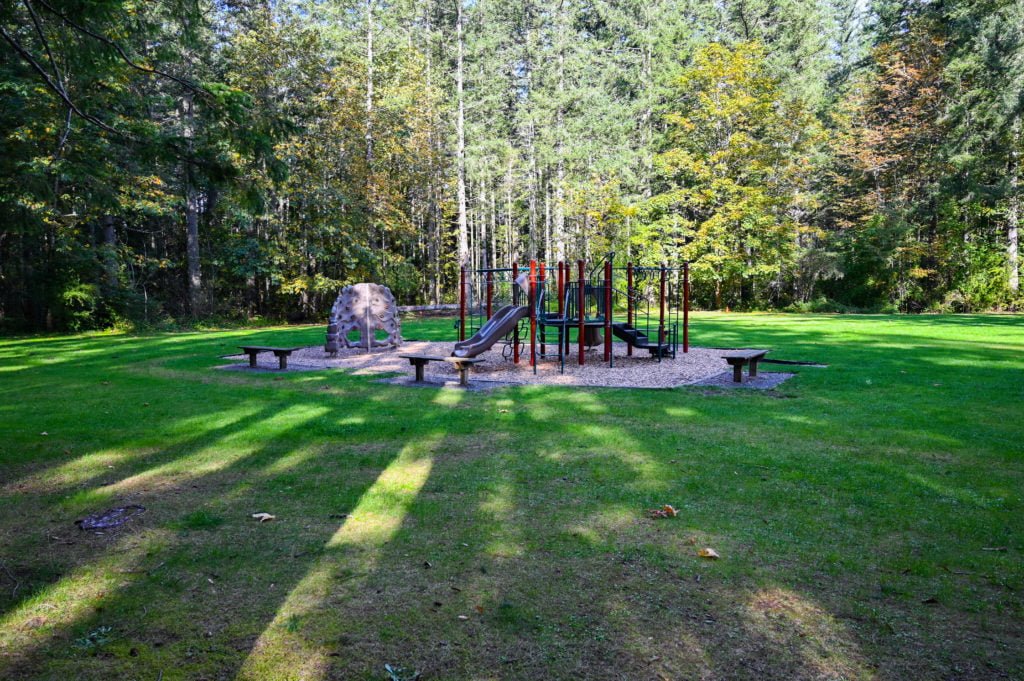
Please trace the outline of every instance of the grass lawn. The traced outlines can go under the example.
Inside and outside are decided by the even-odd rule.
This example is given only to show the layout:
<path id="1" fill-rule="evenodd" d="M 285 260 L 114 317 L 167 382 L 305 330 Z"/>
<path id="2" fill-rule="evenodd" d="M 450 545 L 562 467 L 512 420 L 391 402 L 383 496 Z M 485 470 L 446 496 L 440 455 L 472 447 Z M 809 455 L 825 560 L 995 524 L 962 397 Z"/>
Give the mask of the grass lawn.
<path id="1" fill-rule="evenodd" d="M 481 393 L 393 386 L 338 371 L 277 374 L 212 371 L 240 341 L 293 346 L 323 342 L 323 327 L 134 336 L 100 335 L 0 339 L 0 679 L 389 679 L 411 679 L 415 669 L 426 679 L 1024 679 L 1024 316 L 817 316 L 697 314 L 692 325 L 694 344 L 767 346 L 777 358 L 828 362 L 829 369 L 797 367 L 798 376 L 769 393 L 699 388 L 654 391 L 520 387 Z M 86 514 L 129 503 L 148 508 L 119 531 L 93 536 L 72 524 Z M 407 339 L 451 339 L 450 319 L 404 323 Z M 679 508 L 677 518 L 652 520 L 644 512 L 665 503 Z M 719 551 L 717 562 L 696 557 L 704 546 Z M 265 524 L 249 518 L 257 510 L 278 516 Z"/>

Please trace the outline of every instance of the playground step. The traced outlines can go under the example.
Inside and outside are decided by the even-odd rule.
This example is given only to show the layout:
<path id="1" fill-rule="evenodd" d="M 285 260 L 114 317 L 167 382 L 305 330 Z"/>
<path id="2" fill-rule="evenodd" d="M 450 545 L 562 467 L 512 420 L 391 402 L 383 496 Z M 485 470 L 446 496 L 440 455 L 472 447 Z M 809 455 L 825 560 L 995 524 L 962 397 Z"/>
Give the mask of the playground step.
<path id="1" fill-rule="evenodd" d="M 612 329 L 615 336 L 631 344 L 637 348 L 646 349 L 653 355 L 664 354 L 670 351 L 670 345 L 666 343 L 660 343 L 654 342 L 643 332 L 625 323 L 616 323 L 612 325 Z"/>
<path id="2" fill-rule="evenodd" d="M 645 333 L 625 323 L 615 323 L 613 326 L 613 333 L 624 340 L 637 339 L 646 339 L 647 337 Z"/>

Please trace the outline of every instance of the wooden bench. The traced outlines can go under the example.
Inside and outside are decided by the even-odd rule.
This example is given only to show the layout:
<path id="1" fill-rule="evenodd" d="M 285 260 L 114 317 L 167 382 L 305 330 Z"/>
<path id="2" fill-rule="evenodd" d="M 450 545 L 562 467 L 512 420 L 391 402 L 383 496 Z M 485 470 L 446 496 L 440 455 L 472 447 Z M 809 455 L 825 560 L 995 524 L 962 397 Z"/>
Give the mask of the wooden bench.
<path id="1" fill-rule="evenodd" d="M 757 364 L 770 350 L 755 350 L 732 351 L 722 356 L 733 369 L 733 381 L 738 383 L 742 381 L 742 370 L 743 366 L 749 364 L 748 376 L 752 378 L 757 376 Z"/>
<path id="2" fill-rule="evenodd" d="M 399 357 L 408 359 L 411 365 L 415 367 L 415 382 L 424 382 L 424 368 L 426 364 L 432 361 L 443 361 L 453 364 L 459 373 L 459 384 L 463 386 L 468 386 L 468 378 L 469 368 L 474 364 L 484 361 L 483 359 L 477 358 L 465 358 L 408 354 L 400 354 Z"/>
<path id="3" fill-rule="evenodd" d="M 287 359 L 290 354 L 303 348 L 298 347 L 288 348 L 257 346 L 238 346 L 249 356 L 249 368 L 257 368 L 257 355 L 264 352 L 271 352 L 279 359 L 279 369 L 284 371 L 287 367 Z"/>

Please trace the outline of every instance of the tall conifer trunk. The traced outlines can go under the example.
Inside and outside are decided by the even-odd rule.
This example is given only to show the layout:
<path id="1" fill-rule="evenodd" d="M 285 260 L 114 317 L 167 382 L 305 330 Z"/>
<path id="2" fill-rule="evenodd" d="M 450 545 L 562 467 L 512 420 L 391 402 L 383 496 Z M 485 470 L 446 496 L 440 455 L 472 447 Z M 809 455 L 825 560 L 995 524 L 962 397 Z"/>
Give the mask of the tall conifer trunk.
<path id="1" fill-rule="evenodd" d="M 512 213 L 513 205 L 512 194 L 513 172 L 512 166 L 513 162 L 510 155 L 507 170 L 505 187 L 506 213 L 505 211 L 506 231 L 506 256 L 509 266 L 513 260 L 517 260 L 518 252 L 518 235 L 514 233 Z"/>
<path id="2" fill-rule="evenodd" d="M 565 256 L 565 226 L 564 203 L 565 167 L 564 126 L 564 103 L 565 81 L 564 75 L 565 59 L 565 42 L 568 31 L 564 1 L 559 7 L 559 32 L 558 61 L 556 119 L 556 158 L 554 209 L 554 238 L 556 243 L 554 256 L 558 260 L 563 260 Z"/>
<path id="3" fill-rule="evenodd" d="M 527 184 L 528 196 L 529 258 L 537 258 L 537 232 L 538 226 L 537 209 L 538 175 L 537 164 L 536 141 L 537 134 L 534 107 L 529 102 L 535 97 L 534 88 L 533 38 L 534 34 L 532 26 L 533 17 L 532 12 L 528 12 L 524 64 L 526 87 L 527 92 L 525 97 L 528 109 L 527 138 L 527 154 L 529 167 Z"/>
<path id="4" fill-rule="evenodd" d="M 1020 167 L 1019 160 L 1021 137 L 1021 124 L 1019 116 L 1014 119 L 1011 143 L 1008 174 L 1009 178 L 1009 201 L 1007 215 L 1007 234 L 1008 288 L 1015 294 L 1020 290 L 1019 277 L 1019 238 L 1020 202 L 1019 179 Z"/>
<path id="5" fill-rule="evenodd" d="M 111 290 L 116 289 L 118 282 L 118 263 L 116 250 L 117 246 L 116 233 L 115 226 L 116 220 L 113 215 L 104 215 L 101 219 L 101 224 L 104 250 L 103 255 L 104 274 L 103 279 L 103 284 Z"/>
<path id="6" fill-rule="evenodd" d="M 367 65 L 365 101 L 365 129 L 364 133 L 365 145 L 366 183 L 365 187 L 367 212 L 368 239 L 370 246 L 374 245 L 375 237 L 376 202 L 377 202 L 374 172 L 374 146 L 375 142 L 373 122 L 374 110 L 374 37 L 373 0 L 367 0 L 366 9 L 366 59 Z M 381 257 L 383 263 L 384 253 L 382 248 Z"/>
<path id="7" fill-rule="evenodd" d="M 463 0 L 457 0 L 457 21 L 456 26 L 457 48 L 456 80 L 457 106 L 456 134 L 457 138 L 457 189 L 459 244 L 459 263 L 465 263 L 469 255 L 468 246 L 468 235 L 466 195 L 465 158 L 466 154 L 465 147 L 464 81 L 463 62 L 464 47 L 463 30 Z"/>
<path id="8" fill-rule="evenodd" d="M 490 195 L 490 254 L 488 264 L 489 267 L 497 267 L 497 239 L 496 235 L 497 219 L 496 203 L 495 196 L 496 192 L 493 186 Z"/>
<path id="9" fill-rule="evenodd" d="M 198 220 L 199 216 L 199 194 L 195 185 L 194 170 L 191 155 L 195 131 L 193 96 L 189 95 L 182 100 L 182 111 L 184 122 L 184 135 L 187 140 L 188 154 L 184 163 L 183 178 L 185 201 L 186 261 L 189 307 L 191 313 L 196 316 L 201 312 L 201 273 Z"/>

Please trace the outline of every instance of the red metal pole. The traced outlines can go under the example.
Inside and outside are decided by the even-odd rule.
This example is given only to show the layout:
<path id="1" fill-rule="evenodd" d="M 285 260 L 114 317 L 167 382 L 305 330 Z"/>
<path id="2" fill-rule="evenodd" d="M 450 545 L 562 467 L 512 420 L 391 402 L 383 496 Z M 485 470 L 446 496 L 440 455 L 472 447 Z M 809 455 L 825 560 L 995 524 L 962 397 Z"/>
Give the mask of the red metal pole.
<path id="1" fill-rule="evenodd" d="M 460 318 L 459 341 L 465 341 L 466 317 L 466 269 L 463 264 L 460 268 Z"/>
<path id="2" fill-rule="evenodd" d="M 494 285 L 493 271 L 488 270 L 486 277 L 486 310 L 487 318 L 490 319 L 492 315 L 492 309 Z"/>
<path id="3" fill-rule="evenodd" d="M 564 319 L 565 311 L 564 301 L 565 291 L 565 287 L 569 274 L 569 268 L 567 264 L 559 260 L 558 281 L 558 315 L 560 319 Z M 560 335 L 559 340 L 561 344 L 559 352 L 568 355 L 570 348 L 568 329 L 563 325 L 560 329 Z M 565 338 L 561 337 L 561 329 L 565 329 Z"/>
<path id="4" fill-rule="evenodd" d="M 564 312 L 565 273 L 566 268 L 564 262 L 559 261 L 558 266 L 558 275 L 557 279 L 558 291 L 558 316 L 561 317 Z"/>
<path id="5" fill-rule="evenodd" d="M 578 263 L 578 365 L 583 366 L 585 362 L 584 356 L 585 354 L 584 344 L 585 338 L 585 324 L 584 320 L 585 312 L 585 293 L 584 289 L 585 279 L 585 261 L 581 259 Z"/>
<path id="6" fill-rule="evenodd" d="M 514 364 L 519 364 L 519 351 L 518 322 L 513 331 L 513 360 Z M 518 276 L 518 262 L 512 262 L 512 280 L 511 289 L 512 303 L 515 304 L 515 281 Z"/>
<path id="7" fill-rule="evenodd" d="M 666 290 L 667 275 L 666 264 L 662 262 L 660 281 L 660 296 L 659 331 L 659 344 L 665 343 L 665 322 Z"/>
<path id="8" fill-rule="evenodd" d="M 537 324 L 536 313 L 537 264 L 535 260 L 530 260 L 529 290 L 528 303 L 530 307 L 530 365 L 536 367 L 536 328 Z"/>
<path id="9" fill-rule="evenodd" d="M 604 320 L 604 361 L 610 361 L 612 354 L 612 328 L 611 324 L 612 316 L 612 264 L 610 260 L 606 260 L 604 270 L 604 305 L 605 309 Z"/>
<path id="10" fill-rule="evenodd" d="M 545 264 L 543 261 L 539 263 L 539 281 L 540 293 L 545 292 L 546 270 Z M 541 352 L 542 355 L 546 354 L 545 333 L 545 327 L 541 326 L 540 330 Z"/>
<path id="11" fill-rule="evenodd" d="M 683 332 L 683 343 L 684 353 L 688 353 L 689 346 L 688 329 L 688 322 L 690 307 L 690 292 L 689 269 L 689 264 L 687 261 L 684 265 L 684 289 L 683 293 L 684 299 L 684 308 L 683 312 L 684 316 L 683 323 L 684 327 Z"/>
<path id="12" fill-rule="evenodd" d="M 633 265 L 630 261 L 627 265 L 627 326 L 632 329 L 634 325 L 633 291 L 634 279 Z M 632 357 L 633 351 L 633 346 L 632 342 L 627 341 L 627 355 Z"/>

